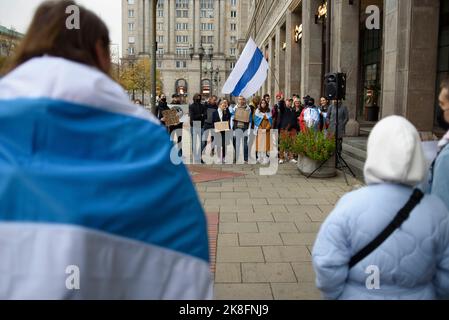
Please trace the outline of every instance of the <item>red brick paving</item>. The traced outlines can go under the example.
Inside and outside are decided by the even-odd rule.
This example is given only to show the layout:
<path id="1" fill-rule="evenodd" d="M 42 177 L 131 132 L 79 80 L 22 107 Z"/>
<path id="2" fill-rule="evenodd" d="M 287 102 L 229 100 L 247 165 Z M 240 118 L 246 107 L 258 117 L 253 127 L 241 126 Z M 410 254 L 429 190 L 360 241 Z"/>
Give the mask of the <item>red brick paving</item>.
<path id="1" fill-rule="evenodd" d="M 211 272 L 215 275 L 216 261 L 217 239 L 218 237 L 218 230 L 219 214 L 217 213 L 207 213 L 208 229 L 209 242 L 210 254 L 210 264 Z"/>
<path id="2" fill-rule="evenodd" d="M 192 179 L 194 183 L 201 183 L 234 178 L 243 176 L 246 174 L 241 173 L 229 172 L 207 168 L 204 164 L 203 166 L 197 165 L 188 166 L 188 168 L 192 174 Z"/>
<path id="3" fill-rule="evenodd" d="M 245 174 L 241 173 L 229 172 L 208 168 L 204 165 L 189 165 L 188 168 L 191 174 L 192 179 L 194 183 L 199 183 L 215 181 L 219 180 L 232 179 L 232 178 L 244 176 Z M 217 245 L 218 233 L 219 213 L 207 213 L 208 228 L 208 232 L 210 252 L 210 264 L 211 272 L 215 275 L 216 265 L 216 257 Z"/>

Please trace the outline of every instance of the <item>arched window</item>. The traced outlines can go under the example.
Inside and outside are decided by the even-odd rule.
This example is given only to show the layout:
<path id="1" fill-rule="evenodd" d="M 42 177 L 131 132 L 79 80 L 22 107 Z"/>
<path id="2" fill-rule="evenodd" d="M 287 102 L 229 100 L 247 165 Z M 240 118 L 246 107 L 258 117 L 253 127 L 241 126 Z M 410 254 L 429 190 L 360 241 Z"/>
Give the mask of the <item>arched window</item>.
<path id="1" fill-rule="evenodd" d="M 178 95 L 186 96 L 188 93 L 188 85 L 186 80 L 184 79 L 178 79 L 175 84 L 175 90 Z"/>

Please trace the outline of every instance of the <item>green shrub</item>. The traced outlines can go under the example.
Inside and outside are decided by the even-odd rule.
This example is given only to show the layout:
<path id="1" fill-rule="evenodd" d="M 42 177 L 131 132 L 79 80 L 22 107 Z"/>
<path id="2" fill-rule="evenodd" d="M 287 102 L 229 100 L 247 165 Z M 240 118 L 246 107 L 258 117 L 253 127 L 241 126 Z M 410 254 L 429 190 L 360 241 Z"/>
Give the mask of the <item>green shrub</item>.
<path id="1" fill-rule="evenodd" d="M 294 151 L 293 150 L 295 139 L 296 137 L 290 133 L 286 131 L 281 131 L 281 132 L 279 140 L 279 149 L 281 153 L 290 152 Z"/>
<path id="2" fill-rule="evenodd" d="M 302 132 L 297 135 L 293 144 L 293 152 L 299 155 L 305 156 L 313 160 L 320 162 L 324 162 L 330 159 L 334 155 L 336 146 L 335 145 L 335 138 L 326 136 L 323 132 L 319 131 L 319 132 L 312 130 L 307 130 L 306 132 Z"/>

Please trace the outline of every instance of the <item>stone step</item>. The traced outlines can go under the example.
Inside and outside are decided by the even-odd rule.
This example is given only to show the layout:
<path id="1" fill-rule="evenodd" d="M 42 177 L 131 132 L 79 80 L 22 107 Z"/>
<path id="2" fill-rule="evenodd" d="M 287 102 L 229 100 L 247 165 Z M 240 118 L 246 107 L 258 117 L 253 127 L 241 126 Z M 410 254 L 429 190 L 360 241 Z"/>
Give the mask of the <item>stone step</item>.
<path id="1" fill-rule="evenodd" d="M 364 161 L 361 161 L 350 157 L 345 154 L 342 154 L 343 159 L 345 160 L 348 165 L 357 177 L 358 179 L 362 179 L 363 181 L 364 173 Z M 349 170 L 345 169 L 345 172 L 348 173 L 348 171 Z"/>
<path id="2" fill-rule="evenodd" d="M 348 145 L 355 148 L 362 150 L 366 152 L 367 148 L 367 142 L 368 138 L 366 137 L 355 137 L 357 138 L 352 137 L 348 137 L 343 140 L 344 145 Z"/>
<path id="3" fill-rule="evenodd" d="M 350 157 L 360 161 L 365 162 L 367 157 L 367 152 L 364 150 L 353 146 L 346 143 L 344 143 L 343 146 L 343 152 L 341 152 L 349 157 Z"/>

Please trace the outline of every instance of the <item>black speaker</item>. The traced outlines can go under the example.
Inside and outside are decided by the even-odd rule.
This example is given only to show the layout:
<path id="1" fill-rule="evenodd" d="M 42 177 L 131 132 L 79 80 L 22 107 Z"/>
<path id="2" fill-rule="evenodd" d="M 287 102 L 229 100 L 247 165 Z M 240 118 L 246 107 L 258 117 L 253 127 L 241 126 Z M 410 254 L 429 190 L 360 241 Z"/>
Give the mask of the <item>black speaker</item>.
<path id="1" fill-rule="evenodd" d="M 324 84 L 325 90 L 325 95 L 327 99 L 332 100 L 344 100 L 346 96 L 346 74 L 342 73 L 330 73 L 325 75 L 325 80 Z"/>

